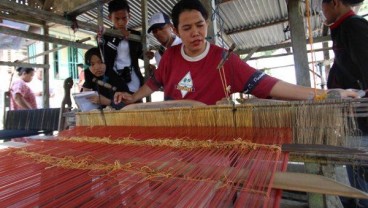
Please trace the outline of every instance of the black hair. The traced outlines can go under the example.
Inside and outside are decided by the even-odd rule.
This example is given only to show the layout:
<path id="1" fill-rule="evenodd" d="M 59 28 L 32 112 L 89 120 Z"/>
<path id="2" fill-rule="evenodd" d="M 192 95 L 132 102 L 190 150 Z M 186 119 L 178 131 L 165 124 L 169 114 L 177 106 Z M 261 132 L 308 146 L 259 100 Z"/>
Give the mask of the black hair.
<path id="1" fill-rule="evenodd" d="M 25 73 L 26 74 L 28 74 L 35 71 L 34 68 L 24 67 L 20 67 L 15 70 L 17 71 L 19 76 L 20 76 Z"/>
<path id="2" fill-rule="evenodd" d="M 80 67 L 83 68 L 84 66 L 84 64 L 80 63 L 76 65 L 78 66 L 76 67 Z"/>
<path id="3" fill-rule="evenodd" d="M 110 15 L 113 12 L 121 10 L 126 10 L 129 14 L 130 12 L 130 8 L 128 2 L 125 0 L 112 0 L 112 1 L 108 3 L 108 11 Z"/>
<path id="4" fill-rule="evenodd" d="M 343 4 L 352 6 L 362 3 L 364 0 L 340 0 Z M 323 0 L 322 3 L 328 3 L 332 1 L 333 0 Z"/>
<path id="5" fill-rule="evenodd" d="M 91 48 L 88 50 L 87 51 L 85 54 L 85 63 L 86 65 L 90 65 L 91 59 L 93 55 L 96 55 L 97 56 L 102 60 L 100 52 L 98 48 L 96 47 L 92 47 L 94 48 Z"/>
<path id="6" fill-rule="evenodd" d="M 174 27 L 177 29 L 179 22 L 179 17 L 182 12 L 190 10 L 196 10 L 200 12 L 205 20 L 209 19 L 208 18 L 208 12 L 201 2 L 197 0 L 181 0 L 174 6 L 172 10 L 172 14 L 171 14 Z"/>
<path id="7" fill-rule="evenodd" d="M 345 4 L 352 5 L 356 5 L 361 3 L 365 0 L 343 0 L 341 1 Z"/>

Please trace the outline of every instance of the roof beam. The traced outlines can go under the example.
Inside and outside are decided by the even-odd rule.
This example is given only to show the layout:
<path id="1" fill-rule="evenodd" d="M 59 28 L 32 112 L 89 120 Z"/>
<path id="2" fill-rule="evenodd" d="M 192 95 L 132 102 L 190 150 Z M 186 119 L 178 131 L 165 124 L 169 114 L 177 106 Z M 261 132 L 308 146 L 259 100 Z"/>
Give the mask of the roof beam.
<path id="1" fill-rule="evenodd" d="M 80 29 L 83 29 L 88 31 L 92 31 L 96 33 L 97 33 L 98 29 L 98 25 L 91 24 L 80 21 L 72 21 L 54 13 L 35 8 L 31 8 L 25 5 L 20 4 L 12 2 L 13 1 L 4 0 L 0 0 L 0 8 L 16 13 L 20 13 L 29 15 L 32 19 L 37 19 L 43 21 L 49 22 L 53 22 L 58 24 L 67 26 L 69 27 L 76 23 Z M 117 30 L 109 29 L 105 28 L 105 34 L 116 37 L 123 37 L 121 33 Z M 128 39 L 131 40 L 140 42 L 142 38 L 138 35 L 130 34 Z"/>
<path id="2" fill-rule="evenodd" d="M 276 69 L 289 67 L 293 67 L 296 65 L 292 64 L 287 65 L 279 66 L 269 67 L 258 69 L 256 70 L 263 71 L 269 70 L 273 69 Z M 332 60 L 317 60 L 313 62 L 311 61 L 307 63 L 311 64 L 320 64 L 325 65 L 330 64 L 334 61 Z M 317 74 L 311 70 L 308 70 L 311 72 Z"/>
<path id="3" fill-rule="evenodd" d="M 28 57 L 24 59 L 20 60 L 20 62 L 28 61 L 35 58 L 40 56 L 49 54 L 50 53 L 55 52 L 59 50 L 63 49 L 68 46 L 59 46 L 61 47 L 57 47 L 53 49 L 45 51 L 39 54 L 35 55 L 31 57 Z M 79 40 L 75 41 L 78 43 L 81 43 L 87 41 L 91 39 L 89 36 L 88 38 L 86 38 Z"/>
<path id="4" fill-rule="evenodd" d="M 92 0 L 77 7 L 73 10 L 67 13 L 66 16 L 69 17 L 75 17 L 88 11 L 97 7 L 101 4 L 103 5 L 104 4 L 112 0 Z"/>
<path id="5" fill-rule="evenodd" d="M 42 21 L 31 19 L 27 16 L 19 14 L 13 13 L 15 14 L 5 14 L 4 12 L 0 12 L 0 17 L 1 19 L 5 19 L 13 21 L 17 21 L 18 22 L 24 23 L 35 26 L 39 26 L 37 27 L 44 25 L 44 21 Z"/>
<path id="6" fill-rule="evenodd" d="M 243 61 L 247 62 L 246 61 L 250 60 L 253 55 L 259 48 L 260 47 L 256 47 L 252 49 L 243 60 Z"/>
<path id="7" fill-rule="evenodd" d="M 88 49 L 95 46 L 92 45 L 89 45 L 71 41 L 62 39 L 60 39 L 48 36 L 36 34 L 21 30 L 11 28 L 3 26 L 0 26 L 0 33 L 6 34 L 9 35 L 37 40 L 44 42 L 54 43 L 58 44 L 63 45 L 80 48 L 87 49 Z"/>
<path id="8" fill-rule="evenodd" d="M 286 43 L 283 43 L 275 45 L 268 46 L 262 47 L 260 47 L 257 51 L 257 52 L 268 51 L 277 49 L 282 48 L 287 48 L 292 46 L 290 41 Z M 323 37 L 318 37 L 313 39 L 313 43 L 316 43 L 330 41 L 331 39 L 331 37 L 329 36 L 321 36 Z M 245 50 L 238 50 L 234 52 L 238 54 L 241 55 L 251 53 L 252 49 L 247 49 Z M 309 42 L 309 40 L 306 40 L 305 43 L 308 44 Z"/>
<path id="9" fill-rule="evenodd" d="M 225 32 L 228 36 L 229 35 L 235 34 L 247 31 L 254 30 L 258 29 L 275 25 L 283 23 L 288 22 L 288 18 L 286 17 L 285 19 L 275 20 L 277 21 L 266 23 L 262 23 L 255 25 L 248 26 L 248 25 L 237 29 L 229 30 L 225 30 Z"/>
<path id="10" fill-rule="evenodd" d="M 256 30 L 262 28 L 271 26 L 280 24 L 285 23 L 289 21 L 289 18 L 287 17 L 285 17 L 278 20 L 273 21 L 275 22 L 269 22 L 267 23 L 261 22 L 257 24 L 253 25 L 248 25 L 238 28 L 230 30 L 225 30 L 225 33 L 228 35 L 236 34 L 239 33 L 252 30 Z M 315 14 L 318 15 L 318 13 Z"/>
<path id="11" fill-rule="evenodd" d="M 267 58 L 272 58 L 285 56 L 292 55 L 294 54 L 292 52 L 289 52 L 285 53 L 272 55 L 264 56 L 253 57 L 247 60 L 255 60 Z M 311 50 L 307 50 L 307 53 L 315 52 L 326 51 L 332 50 L 332 47 L 327 47 L 329 48 L 324 48 L 314 49 L 313 51 Z M 245 60 L 243 59 L 243 61 L 247 61 Z"/>
<path id="12" fill-rule="evenodd" d="M 0 61 L 0 65 L 10 66 L 19 67 L 23 67 L 40 68 L 50 68 L 50 65 L 46 64 L 33 64 L 29 63 L 13 62 L 8 62 Z"/>

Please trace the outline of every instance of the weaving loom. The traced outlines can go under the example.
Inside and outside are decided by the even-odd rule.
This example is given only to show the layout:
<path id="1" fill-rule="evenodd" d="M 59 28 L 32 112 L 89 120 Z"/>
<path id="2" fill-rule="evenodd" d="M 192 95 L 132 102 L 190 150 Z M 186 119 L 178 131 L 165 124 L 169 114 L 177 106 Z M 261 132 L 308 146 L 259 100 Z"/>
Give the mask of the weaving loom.
<path id="1" fill-rule="evenodd" d="M 77 113 L 77 127 L 61 132 L 57 139 L 49 141 L 33 141 L 29 146 L 1 151 L 0 176 L 0 206 L 5 207 L 177 207 L 278 207 L 281 199 L 281 191 L 276 184 L 279 177 L 278 173 L 287 171 L 288 153 L 283 151 L 282 144 L 319 144 L 341 146 L 348 146 L 347 135 L 357 134 L 354 119 L 351 119 L 361 101 L 332 101 L 328 102 L 297 102 L 249 104 L 234 106 L 199 106 L 162 109 L 146 109 Z M 366 193 L 358 193 L 355 197 L 366 197 Z"/>

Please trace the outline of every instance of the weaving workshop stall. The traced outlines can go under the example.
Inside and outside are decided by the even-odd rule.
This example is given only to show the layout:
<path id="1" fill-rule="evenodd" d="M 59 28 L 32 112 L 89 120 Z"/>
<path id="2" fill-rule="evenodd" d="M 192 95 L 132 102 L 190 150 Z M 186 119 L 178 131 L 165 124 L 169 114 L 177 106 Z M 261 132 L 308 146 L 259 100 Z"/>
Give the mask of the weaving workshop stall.
<path id="1" fill-rule="evenodd" d="M 281 196 L 280 173 L 286 171 L 289 153 L 283 150 L 282 144 L 317 144 L 343 146 L 348 146 L 347 135 L 357 134 L 353 116 L 358 101 L 331 101 L 330 103 L 314 102 L 256 103 L 232 106 L 198 106 L 163 109 L 146 109 L 77 113 L 77 127 L 61 132 L 55 140 L 47 141 L 32 141 L 27 147 L 4 150 L 0 153 L 0 203 L 1 207 L 229 207 L 279 207 Z M 366 197 L 366 193 L 357 193 L 356 197 Z"/>

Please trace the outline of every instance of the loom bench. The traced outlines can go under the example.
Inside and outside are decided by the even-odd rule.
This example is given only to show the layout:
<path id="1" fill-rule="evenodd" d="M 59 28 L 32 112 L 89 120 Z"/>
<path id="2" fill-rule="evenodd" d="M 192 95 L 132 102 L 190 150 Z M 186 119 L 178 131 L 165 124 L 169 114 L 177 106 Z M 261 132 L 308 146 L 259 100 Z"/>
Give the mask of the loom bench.
<path id="1" fill-rule="evenodd" d="M 60 108 L 47 108 L 42 109 L 22 110 L 12 110 L 5 112 L 4 129 L 0 131 L 0 139 L 6 141 L 16 138 L 36 135 L 43 134 L 52 134 L 52 132 L 58 130 L 60 110 Z"/>

